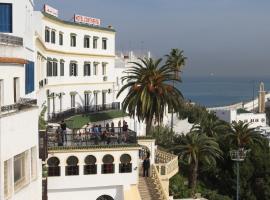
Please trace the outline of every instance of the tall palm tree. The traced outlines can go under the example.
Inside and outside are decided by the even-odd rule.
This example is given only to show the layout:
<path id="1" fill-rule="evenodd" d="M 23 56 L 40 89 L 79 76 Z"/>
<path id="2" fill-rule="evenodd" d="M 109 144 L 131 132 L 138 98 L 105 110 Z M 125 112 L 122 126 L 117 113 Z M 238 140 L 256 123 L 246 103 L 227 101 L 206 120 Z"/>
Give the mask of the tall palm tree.
<path id="1" fill-rule="evenodd" d="M 195 193 L 197 182 L 198 173 L 199 165 L 199 161 L 204 162 L 210 165 L 215 165 L 216 163 L 216 159 L 218 158 L 222 158 L 222 153 L 217 142 L 216 143 L 215 139 L 204 134 L 199 134 L 195 132 L 191 132 L 184 136 L 183 135 L 182 141 L 180 145 L 177 145 L 173 148 L 176 153 L 178 153 L 180 159 L 187 162 L 187 163 L 190 167 L 189 177 L 188 182 L 189 180 L 189 188 L 191 188 L 192 194 L 193 196 Z"/>
<path id="2" fill-rule="evenodd" d="M 218 119 L 217 118 L 215 115 L 210 114 L 206 116 L 204 116 L 201 120 L 199 124 L 194 125 L 193 130 L 199 133 L 204 133 L 208 136 L 211 137 L 215 137 L 220 134 L 225 134 L 227 129 L 228 129 L 228 125 L 227 123 L 222 121 Z"/>
<path id="3" fill-rule="evenodd" d="M 254 143 L 258 143 L 258 144 L 262 145 L 262 137 L 254 128 L 250 128 L 249 125 L 249 123 L 246 123 L 242 121 L 237 122 L 233 121 L 228 131 L 229 132 L 227 136 L 227 137 L 231 144 L 237 147 L 238 148 L 246 148 Z"/>
<path id="4" fill-rule="evenodd" d="M 122 103 L 123 110 L 128 110 L 129 114 L 133 117 L 136 115 L 139 121 L 146 121 L 146 134 L 149 134 L 154 118 L 156 122 L 161 123 L 164 113 L 166 106 L 169 106 L 175 109 L 178 107 L 182 99 L 182 95 L 180 91 L 176 88 L 168 84 L 173 80 L 180 81 L 174 77 L 174 72 L 167 64 L 161 65 L 162 59 L 154 60 L 151 58 L 145 58 L 140 60 L 139 58 L 140 62 L 130 62 L 135 65 L 124 72 L 128 75 L 123 76 L 122 81 L 126 81 L 126 83 L 120 90 L 117 95 L 117 98 L 124 90 L 128 90 L 128 93 Z"/>
<path id="5" fill-rule="evenodd" d="M 172 49 L 170 53 L 171 54 L 165 55 L 167 57 L 166 64 L 167 64 L 173 69 L 175 76 L 176 79 L 180 80 L 180 78 L 179 74 L 181 71 L 186 62 L 186 58 L 187 59 L 183 54 L 184 52 L 182 50 L 176 49 Z M 171 109 L 171 133 L 173 130 L 173 109 Z M 173 87 L 175 83 L 174 84 L 174 79 L 173 82 Z"/>

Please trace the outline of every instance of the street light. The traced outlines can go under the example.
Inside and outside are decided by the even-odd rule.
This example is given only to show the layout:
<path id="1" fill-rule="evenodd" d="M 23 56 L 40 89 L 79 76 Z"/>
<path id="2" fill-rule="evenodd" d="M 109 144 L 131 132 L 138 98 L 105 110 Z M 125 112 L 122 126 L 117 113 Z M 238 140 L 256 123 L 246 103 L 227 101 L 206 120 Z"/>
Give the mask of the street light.
<path id="1" fill-rule="evenodd" d="M 239 193 L 240 189 L 239 178 L 239 162 L 245 161 L 244 160 L 246 157 L 246 155 L 249 150 L 245 150 L 244 148 L 240 148 L 237 150 L 231 150 L 230 153 L 231 160 L 235 161 L 237 165 L 237 188 L 236 199 L 239 200 Z"/>

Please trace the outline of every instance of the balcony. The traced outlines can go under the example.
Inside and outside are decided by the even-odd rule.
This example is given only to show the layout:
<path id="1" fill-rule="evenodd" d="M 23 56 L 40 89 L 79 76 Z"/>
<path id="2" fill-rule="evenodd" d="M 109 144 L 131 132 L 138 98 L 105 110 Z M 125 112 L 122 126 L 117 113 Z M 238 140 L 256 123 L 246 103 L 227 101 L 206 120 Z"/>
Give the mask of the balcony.
<path id="1" fill-rule="evenodd" d="M 6 34 L 0 33 L 0 45 L 4 45 L 19 46 L 23 46 L 23 38 L 18 37 Z"/>
<path id="2" fill-rule="evenodd" d="M 65 119 L 75 115 L 82 114 L 96 113 L 99 112 L 113 110 L 120 110 L 120 103 L 118 102 L 114 102 L 110 104 L 96 105 L 92 105 L 75 108 L 71 108 L 63 111 L 61 112 L 53 113 L 49 113 L 48 116 L 48 121 L 53 122 L 58 122 Z"/>
<path id="3" fill-rule="evenodd" d="M 138 146 L 137 141 L 137 133 L 131 130 L 123 131 L 123 127 L 116 127 L 112 128 L 104 127 L 96 128 L 94 131 L 94 128 L 90 128 L 72 129 L 74 130 L 68 129 L 64 135 L 60 128 L 55 126 L 47 127 L 46 135 L 47 145 L 49 150 L 67 149 L 71 149 L 104 148 L 124 147 L 129 146 Z"/>
<path id="4" fill-rule="evenodd" d="M 3 114 L 11 113 L 26 109 L 30 109 L 29 108 L 37 106 L 37 101 L 36 99 L 20 98 L 18 102 L 14 104 L 2 106 L 0 108 L 0 112 L 1 116 Z"/>
<path id="5" fill-rule="evenodd" d="M 156 150 L 155 163 L 155 165 L 161 177 L 171 178 L 173 176 L 177 173 L 179 169 L 178 164 L 178 156 L 175 155 L 170 153 L 165 152 L 160 150 Z"/>

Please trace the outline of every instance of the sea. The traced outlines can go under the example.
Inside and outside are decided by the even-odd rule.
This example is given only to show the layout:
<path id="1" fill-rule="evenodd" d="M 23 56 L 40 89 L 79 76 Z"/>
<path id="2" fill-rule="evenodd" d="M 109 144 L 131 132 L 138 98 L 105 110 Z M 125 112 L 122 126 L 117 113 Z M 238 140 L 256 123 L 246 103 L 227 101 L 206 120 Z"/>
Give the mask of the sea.
<path id="1" fill-rule="evenodd" d="M 265 90 L 268 91 L 270 90 L 270 77 L 217 77 L 213 76 L 205 77 L 188 77 L 182 76 L 182 83 L 178 84 L 177 86 L 183 94 L 184 98 L 191 101 L 206 107 L 224 106 L 240 102 L 242 101 L 245 102 L 257 97 L 260 83 L 263 82 L 265 86 Z"/>

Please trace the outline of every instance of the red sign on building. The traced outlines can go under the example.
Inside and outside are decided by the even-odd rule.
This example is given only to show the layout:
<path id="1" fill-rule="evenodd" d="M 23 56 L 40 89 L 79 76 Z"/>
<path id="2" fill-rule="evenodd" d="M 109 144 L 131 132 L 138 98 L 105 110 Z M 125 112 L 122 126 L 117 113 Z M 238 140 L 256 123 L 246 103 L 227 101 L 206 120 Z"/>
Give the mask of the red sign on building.
<path id="1" fill-rule="evenodd" d="M 101 20 L 96 18 L 86 17 L 87 16 L 77 15 L 75 13 L 74 18 L 74 22 L 78 23 L 82 23 L 92 25 L 100 26 L 101 22 Z"/>

